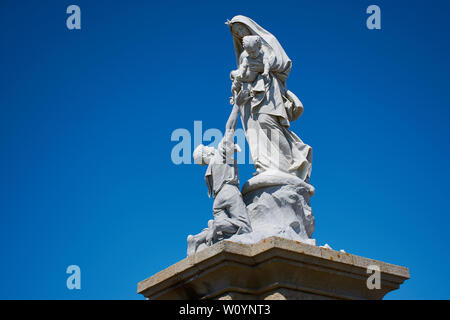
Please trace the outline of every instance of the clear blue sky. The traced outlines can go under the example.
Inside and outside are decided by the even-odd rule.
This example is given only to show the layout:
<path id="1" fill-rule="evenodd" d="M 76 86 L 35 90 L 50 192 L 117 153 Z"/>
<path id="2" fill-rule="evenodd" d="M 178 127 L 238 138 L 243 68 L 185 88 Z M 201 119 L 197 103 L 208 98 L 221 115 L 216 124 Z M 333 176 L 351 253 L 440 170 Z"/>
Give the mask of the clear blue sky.
<path id="1" fill-rule="evenodd" d="M 186 235 L 200 231 L 211 216 L 212 199 L 208 199 L 203 177 L 205 168 L 193 165 L 176 165 L 171 162 L 172 132 L 179 127 L 193 132 L 194 120 L 203 120 L 203 129 L 224 127 L 229 111 L 229 71 L 236 67 L 231 35 L 223 22 L 238 14 L 248 15 L 277 37 L 294 63 L 287 87 L 298 95 L 306 107 L 304 114 L 291 128 L 315 150 L 311 183 L 318 189 L 311 202 L 316 218 L 315 237 L 319 244 L 329 243 L 334 249 L 410 267 L 412 278 L 398 291 L 387 295 L 388 299 L 450 298 L 449 250 L 450 112 L 450 54 L 449 1 L 300 1 L 126 1 L 84 0 L 62 1 L 1 0 L 0 9 L 0 299 L 142 299 L 136 292 L 136 283 L 186 257 Z M 82 30 L 70 32 L 66 27 L 66 7 L 72 3 L 82 7 Z M 82 267 L 82 290 L 69 291 L 66 287 L 66 267 L 73 264 Z M 372 32 L 365 27 L 367 5 L 381 6 L 382 30 Z M 240 165 L 241 181 L 246 181 L 253 171 L 252 164 Z"/>

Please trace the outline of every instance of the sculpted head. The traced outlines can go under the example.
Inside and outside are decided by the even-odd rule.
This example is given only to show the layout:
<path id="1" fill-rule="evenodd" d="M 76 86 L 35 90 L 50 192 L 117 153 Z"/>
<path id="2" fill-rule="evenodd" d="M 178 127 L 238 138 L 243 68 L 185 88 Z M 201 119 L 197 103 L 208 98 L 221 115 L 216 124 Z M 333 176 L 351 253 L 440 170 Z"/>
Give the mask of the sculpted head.
<path id="1" fill-rule="evenodd" d="M 237 22 L 236 22 L 232 24 L 231 28 L 231 32 L 241 39 L 245 37 L 246 36 L 251 35 L 251 33 L 247 27 L 247 26 L 241 23 Z"/>
<path id="2" fill-rule="evenodd" d="M 253 35 L 251 36 L 245 36 L 243 39 L 243 47 L 247 53 L 248 53 L 251 58 L 257 58 L 259 54 L 259 52 L 261 48 L 261 39 L 259 36 Z"/>
<path id="3" fill-rule="evenodd" d="M 215 152 L 215 148 L 211 147 L 203 146 L 205 145 L 201 144 L 194 150 L 193 154 L 194 162 L 200 165 L 205 165 L 209 164 L 212 157 L 214 156 Z"/>

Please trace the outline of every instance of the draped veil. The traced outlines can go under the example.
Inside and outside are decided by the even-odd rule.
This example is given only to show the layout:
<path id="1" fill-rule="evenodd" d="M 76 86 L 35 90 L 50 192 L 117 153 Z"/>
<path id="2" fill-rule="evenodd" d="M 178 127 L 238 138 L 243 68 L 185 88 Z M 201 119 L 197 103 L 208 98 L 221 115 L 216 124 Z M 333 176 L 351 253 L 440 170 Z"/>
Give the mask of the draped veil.
<path id="1" fill-rule="evenodd" d="M 267 92 L 256 92 L 252 99 L 240 107 L 242 124 L 245 131 L 253 161 L 258 172 L 259 173 L 269 170 L 277 170 L 293 174 L 305 181 L 309 181 L 312 159 L 312 148 L 304 143 L 296 134 L 289 130 L 290 122 L 297 120 L 303 112 L 303 106 L 298 98 L 293 93 L 286 89 L 286 80 L 291 70 L 292 63 L 277 39 L 269 32 L 247 17 L 238 15 L 228 22 L 233 39 L 238 66 L 246 54 L 242 46 L 242 39 L 232 31 L 233 24 L 239 23 L 245 26 L 251 34 L 260 36 L 264 53 L 273 55 L 273 61 L 270 70 L 270 83 Z"/>

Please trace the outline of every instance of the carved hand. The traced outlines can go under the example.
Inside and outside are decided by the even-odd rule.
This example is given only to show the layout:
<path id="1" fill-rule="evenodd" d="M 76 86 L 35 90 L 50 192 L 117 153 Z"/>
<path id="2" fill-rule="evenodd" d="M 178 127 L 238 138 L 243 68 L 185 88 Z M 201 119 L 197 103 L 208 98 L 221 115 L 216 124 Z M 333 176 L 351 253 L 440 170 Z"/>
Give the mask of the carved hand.
<path id="1" fill-rule="evenodd" d="M 235 103 L 240 106 L 246 103 L 251 97 L 248 90 L 241 90 L 237 96 L 236 95 Z"/>

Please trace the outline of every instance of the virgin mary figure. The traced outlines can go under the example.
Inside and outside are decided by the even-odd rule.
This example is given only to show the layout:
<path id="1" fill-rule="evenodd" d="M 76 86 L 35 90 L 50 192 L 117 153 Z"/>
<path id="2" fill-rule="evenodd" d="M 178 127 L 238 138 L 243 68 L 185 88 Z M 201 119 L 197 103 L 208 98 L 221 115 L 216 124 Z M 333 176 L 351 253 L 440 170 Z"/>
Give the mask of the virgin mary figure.
<path id="1" fill-rule="evenodd" d="M 298 119 L 303 111 L 303 105 L 293 93 L 286 89 L 286 80 L 293 64 L 278 41 L 274 36 L 248 17 L 239 15 L 227 22 L 233 37 L 234 45 L 238 67 L 248 55 L 243 46 L 243 37 L 251 35 L 260 37 L 263 53 L 271 55 L 271 65 L 268 80 L 261 86 L 261 77 L 248 86 L 243 86 L 238 94 L 241 98 L 239 104 L 241 119 L 257 174 L 271 170 L 292 174 L 307 182 L 311 174 L 312 148 L 306 144 L 294 133 L 289 129 L 290 123 Z M 249 64 L 250 71 L 261 73 L 263 72 L 261 64 Z M 247 95 L 243 99 L 242 95 Z"/>

